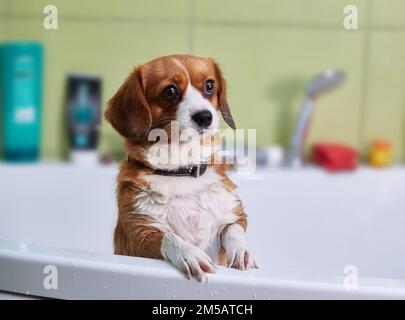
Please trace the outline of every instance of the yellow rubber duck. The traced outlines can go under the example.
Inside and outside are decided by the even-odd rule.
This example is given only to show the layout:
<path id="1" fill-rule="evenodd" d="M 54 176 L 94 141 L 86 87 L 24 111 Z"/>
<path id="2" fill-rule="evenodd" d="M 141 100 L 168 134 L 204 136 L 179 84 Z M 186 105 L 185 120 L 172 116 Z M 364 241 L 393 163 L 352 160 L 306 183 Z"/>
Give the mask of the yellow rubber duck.
<path id="1" fill-rule="evenodd" d="M 375 140 L 372 144 L 369 156 L 369 164 L 374 167 L 385 167 L 390 165 L 392 161 L 392 146 L 390 142 L 386 140 Z"/>

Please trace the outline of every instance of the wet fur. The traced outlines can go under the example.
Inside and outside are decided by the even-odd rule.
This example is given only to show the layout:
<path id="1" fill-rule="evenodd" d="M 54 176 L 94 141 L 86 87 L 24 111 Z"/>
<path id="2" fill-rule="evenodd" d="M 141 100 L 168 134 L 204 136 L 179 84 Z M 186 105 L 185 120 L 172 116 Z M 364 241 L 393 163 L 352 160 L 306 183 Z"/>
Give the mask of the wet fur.
<path id="1" fill-rule="evenodd" d="M 245 233 L 247 226 L 247 219 L 241 202 L 235 192 L 236 187 L 226 175 L 228 165 L 211 163 L 205 174 L 199 178 L 189 177 L 169 177 L 156 175 L 149 168 L 139 168 L 125 159 L 121 164 L 117 181 L 118 219 L 114 235 L 114 246 L 116 254 L 169 260 L 187 275 L 201 279 L 203 272 L 213 272 L 213 264 L 225 264 L 242 269 L 255 266 L 254 260 L 250 260 L 241 265 L 236 264 L 249 256 L 245 244 Z M 201 88 L 204 74 L 211 74 L 218 86 L 215 96 L 206 98 L 212 108 L 216 109 L 231 127 L 236 128 L 226 100 L 226 86 L 218 65 L 210 59 L 176 55 L 156 59 L 135 69 L 110 101 L 104 116 L 124 138 L 127 153 L 132 158 L 151 167 L 147 152 L 152 144 L 147 139 L 148 132 L 153 128 L 162 128 L 170 134 L 169 123 L 177 117 L 177 105 L 170 105 L 161 100 L 158 89 L 173 80 L 184 93 L 191 84 L 196 88 Z M 199 143 L 213 147 L 221 142 L 217 138 L 199 141 Z M 213 244 L 217 245 L 210 258 L 205 253 Z M 240 229 L 232 227 L 239 224 Z M 193 94 L 200 94 L 195 89 Z"/>

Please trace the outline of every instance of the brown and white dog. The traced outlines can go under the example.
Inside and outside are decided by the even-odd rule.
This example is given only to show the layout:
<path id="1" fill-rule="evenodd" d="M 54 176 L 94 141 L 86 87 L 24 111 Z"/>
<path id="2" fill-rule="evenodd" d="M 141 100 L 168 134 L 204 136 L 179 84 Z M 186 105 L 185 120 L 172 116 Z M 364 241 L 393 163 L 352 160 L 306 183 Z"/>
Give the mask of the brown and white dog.
<path id="1" fill-rule="evenodd" d="M 215 264 L 223 265 L 244 270 L 258 267 L 247 247 L 246 236 L 247 220 L 241 202 L 235 193 L 235 186 L 226 175 L 227 165 L 213 162 L 206 164 L 208 158 L 212 159 L 218 139 L 206 139 L 219 134 L 220 112 L 226 123 L 235 130 L 235 124 L 229 110 L 226 95 L 226 84 L 218 65 L 211 59 L 185 55 L 173 55 L 159 58 L 135 68 L 108 104 L 105 117 L 124 138 L 128 157 L 122 162 L 117 180 L 118 219 L 114 236 L 115 254 L 168 260 L 189 278 L 194 277 L 201 281 L 206 272 L 215 272 Z M 172 163 L 160 164 L 151 151 L 156 144 L 149 137 L 153 129 L 162 129 L 170 133 L 169 123 L 177 120 L 179 132 L 188 130 L 192 138 L 177 146 L 178 151 L 191 144 L 199 144 L 206 151 L 185 158 L 187 163 Z M 169 138 L 168 143 L 159 145 L 169 149 L 174 146 Z"/>

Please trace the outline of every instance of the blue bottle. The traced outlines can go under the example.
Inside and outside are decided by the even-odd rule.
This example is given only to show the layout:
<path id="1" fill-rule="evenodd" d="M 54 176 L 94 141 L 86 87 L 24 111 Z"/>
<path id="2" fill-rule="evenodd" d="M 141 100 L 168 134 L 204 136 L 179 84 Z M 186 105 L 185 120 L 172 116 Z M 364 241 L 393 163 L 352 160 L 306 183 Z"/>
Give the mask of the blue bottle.
<path id="1" fill-rule="evenodd" d="M 41 44 L 30 42 L 10 42 L 0 45 L 0 132 L 3 158 L 7 161 L 14 162 L 24 162 L 37 160 L 39 156 L 40 144 L 40 129 L 41 125 L 43 62 L 43 48 Z"/>

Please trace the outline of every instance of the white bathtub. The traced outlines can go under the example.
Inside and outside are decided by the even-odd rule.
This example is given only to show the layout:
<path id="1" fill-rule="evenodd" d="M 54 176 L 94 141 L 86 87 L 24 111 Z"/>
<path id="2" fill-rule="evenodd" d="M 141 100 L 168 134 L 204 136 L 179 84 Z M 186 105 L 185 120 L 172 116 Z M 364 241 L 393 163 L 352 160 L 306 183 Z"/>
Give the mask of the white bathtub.
<path id="1" fill-rule="evenodd" d="M 314 168 L 295 171 L 279 170 L 247 176 L 233 176 L 249 216 L 248 240 L 261 269 L 247 272 L 220 268 L 216 275 L 209 275 L 206 284 L 187 280 L 169 264 L 163 261 L 113 255 L 111 241 L 116 215 L 114 194 L 116 167 L 80 168 L 68 165 L 46 164 L 27 166 L 10 166 L 2 164 L 0 168 L 0 255 L 0 297 L 15 293 L 46 297 L 84 299 L 88 298 L 179 299 L 233 299 L 388 298 L 405 298 L 405 167 L 379 171 L 363 168 L 353 174 L 330 175 Z M 57 268 L 57 289 L 44 287 L 44 268 L 50 265 Z"/>

